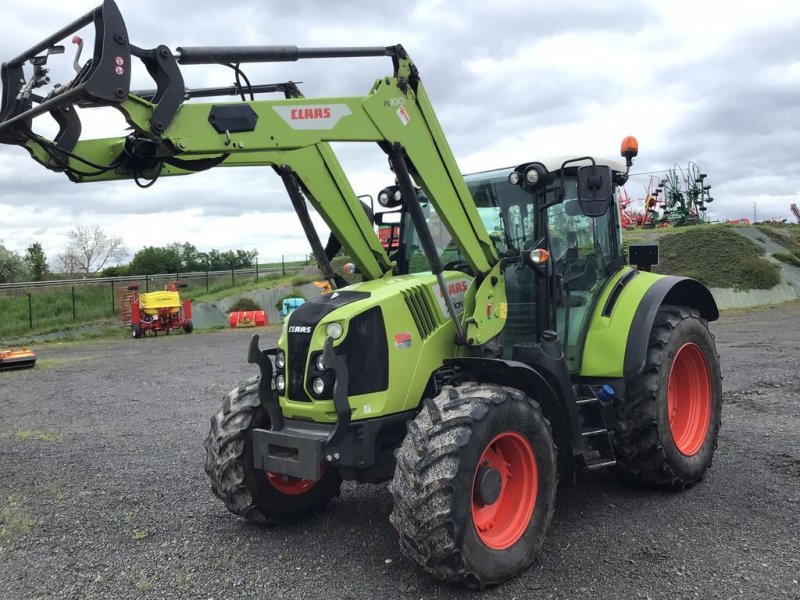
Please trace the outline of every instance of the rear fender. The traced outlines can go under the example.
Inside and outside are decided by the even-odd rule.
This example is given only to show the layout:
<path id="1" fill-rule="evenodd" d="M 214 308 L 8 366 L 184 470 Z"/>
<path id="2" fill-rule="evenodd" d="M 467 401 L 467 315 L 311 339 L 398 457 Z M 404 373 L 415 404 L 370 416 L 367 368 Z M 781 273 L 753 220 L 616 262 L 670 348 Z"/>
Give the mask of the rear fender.
<path id="1" fill-rule="evenodd" d="M 640 373 L 644 367 L 650 331 L 659 307 L 665 304 L 674 304 L 696 308 L 704 319 L 711 321 L 718 319 L 719 312 L 710 291 L 699 282 L 691 278 L 659 275 L 630 268 L 625 268 L 612 278 L 599 298 L 589 325 L 583 351 L 580 375 L 584 377 L 607 377 L 611 378 L 630 377 Z"/>

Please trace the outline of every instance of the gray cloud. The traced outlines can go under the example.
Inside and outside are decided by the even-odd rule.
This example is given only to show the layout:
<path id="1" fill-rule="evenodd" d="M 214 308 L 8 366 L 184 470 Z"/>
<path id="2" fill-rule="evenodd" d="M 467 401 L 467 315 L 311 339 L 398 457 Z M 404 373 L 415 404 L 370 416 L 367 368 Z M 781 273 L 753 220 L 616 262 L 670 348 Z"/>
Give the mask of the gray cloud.
<path id="1" fill-rule="evenodd" d="M 295 2 L 241 2 L 118 0 L 132 41 L 141 47 L 194 45 L 291 44 L 311 46 L 404 44 L 414 58 L 457 158 L 540 135 L 545 140 L 557 138 L 559 131 L 596 131 L 598 115 L 630 100 L 652 124 L 667 118 L 653 106 L 682 107 L 680 118 L 663 126 L 642 151 L 641 170 L 658 170 L 693 159 L 709 172 L 715 192 L 714 216 L 736 217 L 755 195 L 768 211 L 788 215 L 788 197 L 799 194 L 800 111 L 796 52 L 797 10 L 768 1 L 753 14 L 777 13 L 773 22 L 743 29 L 734 37 L 725 37 L 722 26 L 709 21 L 706 34 L 713 43 L 697 46 L 693 34 L 668 21 L 658 3 L 430 2 L 385 3 L 361 0 Z M 138 215 L 159 215 L 166 219 L 178 212 L 191 210 L 207 219 L 210 231 L 217 219 L 257 214 L 286 215 L 290 205 L 279 181 L 269 169 L 219 169 L 190 177 L 162 179 L 152 189 L 140 190 L 130 182 L 77 185 L 34 164 L 20 148 L 0 147 L 0 204 L 59 220 L 24 229 L 31 238 L 84 222 L 116 223 Z M 306 96 L 365 95 L 375 79 L 391 71 L 388 58 L 245 65 L 252 82 L 299 81 Z M 95 2 L 60 2 L 40 0 L 6 7 L 0 29 L 0 59 L 8 59 L 94 6 Z M 385 159 L 377 149 L 338 144 L 336 149 L 358 193 L 376 193 L 359 182 L 365 173 L 387 172 Z M 232 71 L 223 67 L 187 67 L 182 72 L 191 87 L 232 83 Z M 280 218 L 281 225 L 254 239 L 230 239 L 231 246 L 301 239 L 300 227 L 288 231 Z M 568 151 L 615 146 L 618 139 L 600 140 L 581 133 L 569 139 Z M 0 222 L 0 238 L 21 248 L 28 239 L 10 239 L 22 230 Z M 569 57 L 561 54 L 585 42 L 599 54 L 584 49 Z M 171 232 L 178 240 L 186 236 L 177 220 Z M 542 148 L 535 146 L 518 160 L 531 160 Z M 130 246 L 140 245 L 137 231 L 131 231 Z M 141 68 L 134 85 L 148 84 Z"/>

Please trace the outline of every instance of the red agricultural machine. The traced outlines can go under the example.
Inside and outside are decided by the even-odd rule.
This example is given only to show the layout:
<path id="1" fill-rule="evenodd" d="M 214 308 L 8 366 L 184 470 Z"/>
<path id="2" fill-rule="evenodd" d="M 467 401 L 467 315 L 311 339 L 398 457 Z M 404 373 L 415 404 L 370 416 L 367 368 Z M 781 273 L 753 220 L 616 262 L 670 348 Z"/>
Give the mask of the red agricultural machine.
<path id="1" fill-rule="evenodd" d="M 139 338 L 150 333 L 155 336 L 160 332 L 168 333 L 173 329 L 181 329 L 186 333 L 190 333 L 194 330 L 191 318 L 191 300 L 181 301 L 178 290 L 187 286 L 176 282 L 169 282 L 163 291 L 140 293 L 138 285 L 131 285 L 120 290 L 120 301 L 122 321 L 124 326 L 130 326 L 133 338 Z"/>
<path id="2" fill-rule="evenodd" d="M 36 354 L 32 351 L 26 348 L 19 349 L 0 349 L 0 371 L 6 370 L 31 368 L 35 365 L 36 359 Z"/>

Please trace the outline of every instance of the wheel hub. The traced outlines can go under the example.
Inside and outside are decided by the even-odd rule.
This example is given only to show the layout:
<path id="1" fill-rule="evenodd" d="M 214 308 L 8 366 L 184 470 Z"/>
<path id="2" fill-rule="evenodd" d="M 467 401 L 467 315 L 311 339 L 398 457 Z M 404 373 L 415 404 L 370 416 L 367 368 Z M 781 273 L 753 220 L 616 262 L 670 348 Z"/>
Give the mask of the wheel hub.
<path id="1" fill-rule="evenodd" d="M 472 518 L 479 539 L 488 547 L 497 550 L 503 550 L 515 544 L 523 535 L 533 517 L 538 489 L 538 472 L 532 444 L 521 434 L 515 431 L 506 431 L 494 437 L 485 448 L 475 468 L 472 492 Z"/>
<path id="2" fill-rule="evenodd" d="M 475 494 L 477 503 L 484 506 L 494 504 L 500 496 L 502 489 L 502 478 L 500 472 L 491 466 L 481 465 L 478 470 L 476 478 Z"/>

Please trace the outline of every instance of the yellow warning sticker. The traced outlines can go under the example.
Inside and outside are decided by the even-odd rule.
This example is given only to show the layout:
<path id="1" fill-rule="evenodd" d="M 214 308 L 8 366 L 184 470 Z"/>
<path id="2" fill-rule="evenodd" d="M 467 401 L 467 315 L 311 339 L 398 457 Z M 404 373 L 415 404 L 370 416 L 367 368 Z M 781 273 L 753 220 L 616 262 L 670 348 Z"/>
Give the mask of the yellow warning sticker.
<path id="1" fill-rule="evenodd" d="M 507 303 L 503 301 L 500 305 L 500 318 L 503 319 L 507 319 Z"/>

